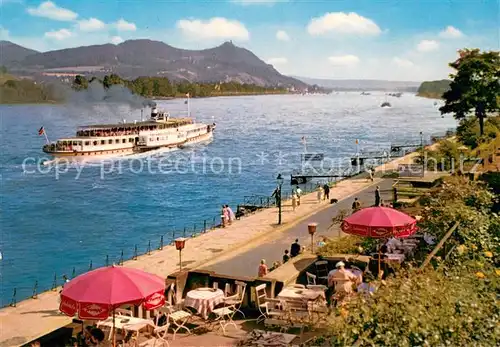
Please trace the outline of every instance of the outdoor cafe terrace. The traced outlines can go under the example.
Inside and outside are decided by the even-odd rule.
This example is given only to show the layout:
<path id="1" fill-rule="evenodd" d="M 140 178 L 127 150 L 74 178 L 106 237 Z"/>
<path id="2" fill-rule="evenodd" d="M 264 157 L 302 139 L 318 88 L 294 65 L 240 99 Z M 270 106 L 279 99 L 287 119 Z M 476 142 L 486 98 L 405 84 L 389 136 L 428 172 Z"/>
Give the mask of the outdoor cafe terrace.
<path id="1" fill-rule="evenodd" d="M 61 346 L 86 345 L 117 346 L 196 345 L 202 336 L 218 345 L 226 343 L 247 340 L 251 343 L 274 341 L 275 345 L 287 345 L 305 341 L 322 332 L 329 315 L 355 295 L 368 295 L 378 289 L 374 278 L 384 278 L 434 241 L 416 233 L 415 219 L 395 210 L 382 207 L 364 209 L 346 218 L 342 227 L 345 232 L 354 231 L 359 235 L 362 230 L 361 221 L 365 220 L 365 236 L 380 239 L 380 243 L 374 243 L 374 248 L 365 250 L 365 255 L 341 255 L 334 257 L 318 257 L 305 253 L 299 255 L 262 278 L 225 276 L 208 271 L 180 271 L 169 276 L 165 279 L 136 269 L 118 266 L 103 267 L 77 277 L 66 283 L 60 294 L 61 298 L 60 311 L 74 319 L 72 324 L 64 329 Z M 177 239 L 176 248 L 183 250 L 185 239 Z M 48 336 L 40 340 L 43 345 L 50 345 L 45 341 L 55 337 Z M 373 220 L 379 226 L 375 231 L 369 224 Z M 385 234 L 381 230 L 381 222 L 385 217 Z M 316 226 L 310 226 L 309 232 L 314 234 Z M 348 221 L 358 226 L 350 229 Z"/>

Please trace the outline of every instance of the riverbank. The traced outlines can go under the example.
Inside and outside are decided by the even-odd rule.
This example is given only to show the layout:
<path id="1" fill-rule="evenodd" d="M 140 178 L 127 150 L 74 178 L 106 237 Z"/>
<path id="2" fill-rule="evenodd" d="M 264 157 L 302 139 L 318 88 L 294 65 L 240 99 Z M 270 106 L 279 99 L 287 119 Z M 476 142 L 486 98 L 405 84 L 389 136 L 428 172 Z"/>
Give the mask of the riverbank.
<path id="1" fill-rule="evenodd" d="M 220 229 L 214 229 L 197 237 L 189 239 L 183 252 L 183 269 L 195 269 L 215 261 L 222 260 L 229 252 L 233 255 L 244 251 L 246 246 L 259 243 L 259 239 L 263 239 L 272 235 L 279 235 L 283 232 L 295 226 L 317 212 L 330 207 L 328 203 L 317 203 L 316 193 L 311 193 L 302 197 L 301 207 L 294 212 L 290 211 L 289 202 L 285 202 L 285 210 L 283 214 L 283 222 L 282 226 L 277 226 L 277 208 L 268 208 L 248 216 L 226 228 Z M 0 310 L 0 324 L 2 328 L 0 335 L 0 347 L 9 347 L 20 346 L 66 325 L 71 323 L 72 319 L 59 313 L 59 287 L 54 290 L 39 294 L 37 299 L 28 299 L 17 303 L 16 307 L 7 307 Z M 127 260 L 123 265 L 128 267 L 137 268 L 153 273 L 165 278 L 179 269 L 178 252 L 172 244 L 160 250 L 153 251 L 149 254 L 140 256 L 135 260 Z M 340 200 L 351 197 L 377 182 L 358 177 L 341 181 L 332 188 L 330 195 Z M 414 162 L 415 152 L 395 160 L 399 164 Z M 397 169 L 397 164 L 388 163 L 384 166 L 387 170 L 392 167 Z M 256 275 L 252 273 L 247 276 Z"/>
<path id="2" fill-rule="evenodd" d="M 416 96 L 429 99 L 442 100 L 443 100 L 442 95 L 442 93 L 417 93 Z"/>

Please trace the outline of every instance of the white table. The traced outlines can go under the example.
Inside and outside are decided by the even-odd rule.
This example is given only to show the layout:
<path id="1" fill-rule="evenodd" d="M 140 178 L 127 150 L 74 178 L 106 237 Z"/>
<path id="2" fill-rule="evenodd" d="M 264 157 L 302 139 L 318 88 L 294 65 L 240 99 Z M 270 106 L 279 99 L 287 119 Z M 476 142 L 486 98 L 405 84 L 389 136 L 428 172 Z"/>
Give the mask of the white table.
<path id="1" fill-rule="evenodd" d="M 319 297 L 325 298 L 325 294 L 323 291 L 319 291 L 310 289 L 302 289 L 291 287 L 287 287 L 280 292 L 277 297 L 279 299 L 288 300 L 286 299 L 293 300 L 299 299 L 311 301 L 317 300 Z"/>
<path id="2" fill-rule="evenodd" d="M 134 317 L 118 315 L 115 315 L 114 321 L 114 325 L 115 329 L 136 333 L 136 336 L 138 339 L 140 330 L 147 328 L 151 328 L 152 331 L 155 326 L 153 321 L 145 319 Z M 98 327 L 105 327 L 110 328 L 110 340 L 113 333 L 113 317 L 109 317 L 109 318 L 103 321 L 99 321 L 97 324 Z"/>
<path id="3" fill-rule="evenodd" d="M 224 302 L 224 293 L 221 289 L 205 288 L 198 288 L 187 293 L 184 303 L 184 306 L 194 308 L 197 312 L 201 316 L 206 319 L 216 306 Z"/>
<path id="4" fill-rule="evenodd" d="M 386 261 L 393 261 L 398 262 L 400 263 L 404 261 L 405 257 L 405 255 L 404 254 L 396 253 L 386 253 L 387 259 L 386 257 Z"/>

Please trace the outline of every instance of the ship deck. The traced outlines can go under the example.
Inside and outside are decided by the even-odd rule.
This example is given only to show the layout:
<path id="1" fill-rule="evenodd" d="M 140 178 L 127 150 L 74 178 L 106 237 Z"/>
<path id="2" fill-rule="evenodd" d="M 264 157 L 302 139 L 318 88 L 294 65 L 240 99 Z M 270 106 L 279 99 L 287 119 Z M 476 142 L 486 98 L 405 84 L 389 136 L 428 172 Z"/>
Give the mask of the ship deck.
<path id="1" fill-rule="evenodd" d="M 126 129 L 139 127 L 144 126 L 156 126 L 161 124 L 165 124 L 173 126 L 177 125 L 181 125 L 190 124 L 194 121 L 190 118 L 173 118 L 166 121 L 159 121 L 161 122 L 151 120 L 145 121 L 124 123 L 106 124 L 97 124 L 81 126 L 77 127 L 79 131 L 84 130 L 101 130 L 113 128 L 124 128 Z"/>

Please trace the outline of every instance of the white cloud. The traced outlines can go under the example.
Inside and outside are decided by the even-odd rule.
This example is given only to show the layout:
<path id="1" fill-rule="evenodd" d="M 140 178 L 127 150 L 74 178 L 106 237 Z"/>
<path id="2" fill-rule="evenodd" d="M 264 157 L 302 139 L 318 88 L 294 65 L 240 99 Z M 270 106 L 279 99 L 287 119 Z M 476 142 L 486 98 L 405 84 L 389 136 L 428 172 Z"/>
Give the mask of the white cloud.
<path id="1" fill-rule="evenodd" d="M 91 19 L 82 20 L 78 21 L 78 26 L 81 31 L 89 32 L 94 31 L 98 31 L 103 29 L 106 27 L 105 23 L 95 18 L 89 18 Z"/>
<path id="2" fill-rule="evenodd" d="M 246 6 L 249 5 L 272 5 L 276 3 L 281 3 L 288 2 L 288 0 L 232 0 L 229 2 L 242 5 Z"/>
<path id="3" fill-rule="evenodd" d="M 360 60 L 357 56 L 353 55 L 344 55 L 342 56 L 332 56 L 328 57 L 328 61 L 333 65 L 338 66 L 344 66 L 348 67 L 357 65 L 360 61 Z"/>
<path id="4" fill-rule="evenodd" d="M 135 24 L 131 22 L 128 22 L 122 18 L 116 22 L 115 25 L 116 29 L 119 31 L 135 31 L 137 28 Z"/>
<path id="5" fill-rule="evenodd" d="M 244 40 L 248 40 L 250 35 L 244 24 L 238 21 L 219 17 L 215 17 L 206 21 L 198 20 L 197 19 L 189 20 L 184 19 L 177 22 L 177 28 L 181 30 L 185 35 L 194 38 L 204 39 L 219 38 L 223 38 L 227 39 L 232 38 Z"/>
<path id="6" fill-rule="evenodd" d="M 277 39 L 283 41 L 290 41 L 290 38 L 288 34 L 283 30 L 279 30 L 278 32 L 277 30 L 276 37 Z"/>
<path id="7" fill-rule="evenodd" d="M 447 26 L 444 30 L 439 33 L 439 36 L 443 38 L 447 38 L 451 39 L 456 38 L 460 38 L 464 36 L 462 32 L 458 29 L 452 26 Z"/>
<path id="8" fill-rule="evenodd" d="M 78 14 L 70 10 L 63 8 L 59 7 L 54 3 L 50 1 L 46 1 L 42 3 L 36 8 L 28 8 L 27 11 L 30 15 L 35 16 L 47 18 L 60 21 L 71 21 L 75 20 L 78 16 Z"/>
<path id="9" fill-rule="evenodd" d="M 122 38 L 119 36 L 113 36 L 112 38 L 111 36 L 110 42 L 113 44 L 117 45 L 123 42 L 124 42 L 123 38 Z"/>
<path id="10" fill-rule="evenodd" d="M 310 22 L 307 28 L 308 33 L 312 35 L 321 35 L 330 32 L 335 32 L 341 34 L 377 35 L 381 33 L 381 29 L 375 22 L 368 18 L 359 15 L 353 12 L 349 13 L 339 12 L 329 12 L 320 17 L 313 18 Z"/>
<path id="11" fill-rule="evenodd" d="M 397 57 L 394 57 L 391 61 L 399 67 L 407 68 L 415 66 L 413 65 L 415 64 L 411 61 L 410 60 Z"/>
<path id="12" fill-rule="evenodd" d="M 417 46 L 417 50 L 420 52 L 429 52 L 437 50 L 439 47 L 439 42 L 438 42 L 434 40 L 423 40 L 419 42 Z"/>
<path id="13" fill-rule="evenodd" d="M 62 29 L 55 31 L 50 31 L 45 33 L 44 36 L 51 39 L 58 40 L 64 40 L 72 36 L 72 34 L 69 30 L 65 29 Z"/>
<path id="14" fill-rule="evenodd" d="M 270 58 L 265 62 L 268 64 L 274 65 L 278 65 L 287 64 L 288 62 L 287 58 L 281 57 L 278 57 L 274 58 Z"/>
<path id="15" fill-rule="evenodd" d="M 0 25 L 0 40 L 8 40 L 10 39 L 9 30 L 5 29 L 4 27 Z"/>

